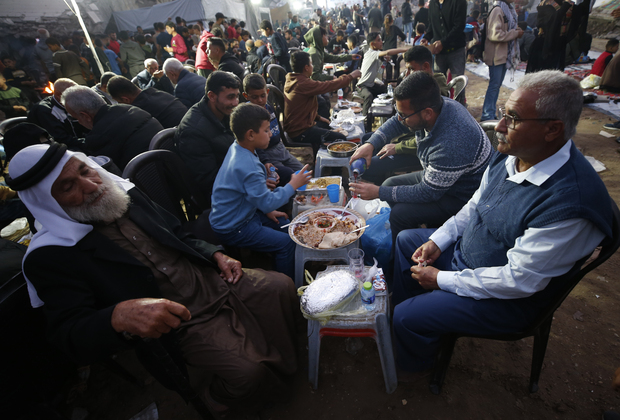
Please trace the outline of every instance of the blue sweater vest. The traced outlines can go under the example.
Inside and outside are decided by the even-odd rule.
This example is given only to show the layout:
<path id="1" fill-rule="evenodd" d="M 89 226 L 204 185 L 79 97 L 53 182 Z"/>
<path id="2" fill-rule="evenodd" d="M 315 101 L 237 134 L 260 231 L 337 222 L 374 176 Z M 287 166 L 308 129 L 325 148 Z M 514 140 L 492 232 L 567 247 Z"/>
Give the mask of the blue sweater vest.
<path id="1" fill-rule="evenodd" d="M 507 264 L 507 251 L 514 247 L 517 238 L 521 236 L 527 228 L 539 228 L 549 224 L 573 218 L 582 218 L 591 221 L 608 237 L 612 234 L 612 217 L 611 199 L 603 182 L 586 159 L 573 144 L 570 150 L 570 159 L 539 187 L 527 181 L 518 184 L 507 180 L 508 174 L 505 167 L 505 160 L 508 156 L 497 153 L 492 157 L 489 169 L 489 184 L 480 199 L 475 211 L 456 248 L 453 263 L 458 269 L 499 266 Z"/>

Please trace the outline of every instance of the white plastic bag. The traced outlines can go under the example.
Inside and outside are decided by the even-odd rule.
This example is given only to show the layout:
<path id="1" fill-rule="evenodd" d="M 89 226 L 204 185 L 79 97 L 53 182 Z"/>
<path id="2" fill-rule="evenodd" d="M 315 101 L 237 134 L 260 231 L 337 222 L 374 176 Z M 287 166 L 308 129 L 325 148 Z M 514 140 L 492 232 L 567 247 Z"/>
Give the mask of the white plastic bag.
<path id="1" fill-rule="evenodd" d="M 597 87 L 600 85 L 601 77 L 596 75 L 590 74 L 580 82 L 582 89 L 592 89 Z"/>

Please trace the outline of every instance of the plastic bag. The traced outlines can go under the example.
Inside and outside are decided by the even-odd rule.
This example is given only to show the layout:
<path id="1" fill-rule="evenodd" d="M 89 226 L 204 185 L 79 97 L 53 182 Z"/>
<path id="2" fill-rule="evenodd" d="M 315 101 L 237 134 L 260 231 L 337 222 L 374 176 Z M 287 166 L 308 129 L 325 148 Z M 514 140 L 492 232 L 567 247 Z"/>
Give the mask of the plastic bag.
<path id="1" fill-rule="evenodd" d="M 601 77 L 596 75 L 590 74 L 580 82 L 582 89 L 592 89 L 597 87 L 600 85 Z"/>
<path id="2" fill-rule="evenodd" d="M 392 238 L 389 220 L 391 209 L 385 207 L 381 209 L 379 214 L 367 221 L 368 226 L 361 238 L 361 244 L 365 254 L 366 262 L 372 261 L 372 258 L 376 258 L 380 267 L 387 267 L 389 264 L 392 245 Z"/>

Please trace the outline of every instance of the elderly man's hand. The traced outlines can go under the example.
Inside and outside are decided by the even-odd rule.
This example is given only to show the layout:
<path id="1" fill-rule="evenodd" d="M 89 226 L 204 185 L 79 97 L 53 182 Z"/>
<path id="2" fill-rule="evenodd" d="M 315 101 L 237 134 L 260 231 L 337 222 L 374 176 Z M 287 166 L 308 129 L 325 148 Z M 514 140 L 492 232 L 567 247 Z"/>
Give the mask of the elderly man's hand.
<path id="1" fill-rule="evenodd" d="M 159 338 L 161 335 L 169 332 L 173 329 L 179 327 L 182 321 L 188 321 L 192 318 L 189 310 L 181 304 L 164 299 L 143 298 L 120 302 L 116 306 L 112 314 L 111 323 L 115 331 L 119 332 L 127 332 L 140 337 Z"/>
<path id="2" fill-rule="evenodd" d="M 164 74 L 163 70 L 158 70 L 153 73 L 152 77 L 156 79 L 159 79 L 164 76 Z"/>
<path id="3" fill-rule="evenodd" d="M 371 200 L 379 197 L 379 191 L 380 187 L 376 185 L 368 183 L 350 183 L 349 189 L 354 192 L 360 198 L 364 200 Z"/>
<path id="4" fill-rule="evenodd" d="M 437 54 L 438 54 L 442 51 L 443 47 L 442 42 L 438 40 L 433 43 L 431 48 L 431 52 L 436 55 Z"/>
<path id="5" fill-rule="evenodd" d="M 421 287 L 427 290 L 438 290 L 439 288 L 437 281 L 437 274 L 439 271 L 437 268 L 428 266 L 429 267 L 425 267 L 420 265 L 415 265 L 410 268 L 412 273 L 411 277 L 419 283 Z"/>
<path id="6" fill-rule="evenodd" d="M 212 256 L 213 260 L 217 263 L 218 267 L 220 270 L 220 277 L 226 281 L 233 284 L 237 283 L 243 274 L 241 262 L 226 255 L 221 252 L 215 252 Z"/>
<path id="7" fill-rule="evenodd" d="M 374 150 L 374 146 L 370 142 L 358 147 L 350 159 L 349 164 L 352 164 L 356 160 L 363 158 L 365 159 L 368 167 L 370 166 Z"/>
<path id="8" fill-rule="evenodd" d="M 434 241 L 429 240 L 417 249 L 414 253 L 411 258 L 414 263 L 421 264 L 425 263 L 429 265 L 434 263 L 438 259 L 441 254 L 441 251 Z"/>

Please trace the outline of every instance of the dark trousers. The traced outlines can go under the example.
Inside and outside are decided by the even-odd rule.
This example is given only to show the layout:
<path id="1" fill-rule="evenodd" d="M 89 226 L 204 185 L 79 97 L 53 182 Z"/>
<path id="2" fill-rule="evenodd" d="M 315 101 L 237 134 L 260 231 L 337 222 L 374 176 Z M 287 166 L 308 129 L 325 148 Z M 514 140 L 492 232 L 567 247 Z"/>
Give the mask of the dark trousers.
<path id="1" fill-rule="evenodd" d="M 376 185 L 380 185 L 395 172 L 405 171 L 410 172 L 419 171 L 423 169 L 423 168 L 416 154 L 398 154 L 381 159 L 379 156 L 373 156 L 372 160 L 363 175 L 363 179 Z M 372 135 L 372 131 L 371 133 L 367 133 L 362 136 L 362 143 L 366 143 Z M 379 152 L 379 150 L 374 150 L 375 154 Z"/>
<path id="2" fill-rule="evenodd" d="M 317 111 L 320 116 L 327 119 L 330 119 L 330 111 L 331 107 L 330 98 L 329 94 L 323 94 L 321 95 L 317 95 L 318 107 Z"/>
<path id="3" fill-rule="evenodd" d="M 539 311 L 528 299 L 475 299 L 440 290 L 427 291 L 411 278 L 410 268 L 413 264 L 411 257 L 417 248 L 426 242 L 435 229 L 412 229 L 401 233 L 398 237 L 396 245 L 392 302 L 395 306 L 393 318 L 393 327 L 398 365 L 405 370 L 420 371 L 432 367 L 443 334 L 450 333 L 477 334 L 489 334 L 510 333 L 521 330 L 531 324 Z M 453 271 L 451 261 L 454 250 L 454 246 L 443 251 L 433 266 L 441 270 Z"/>
<path id="4" fill-rule="evenodd" d="M 329 143 L 340 140 L 346 140 L 346 136 L 340 133 L 331 130 L 327 124 L 320 122 L 303 132 L 302 134 L 291 139 L 294 142 L 307 142 L 312 143 L 315 156 L 317 151 L 323 143 Z"/>
<path id="5" fill-rule="evenodd" d="M 372 87 L 362 86 L 358 86 L 360 95 L 363 99 L 363 112 L 362 110 L 363 115 L 367 115 L 368 111 L 370 108 L 375 97 L 377 97 L 379 94 L 386 93 L 388 87 L 385 85 L 374 84 Z"/>

